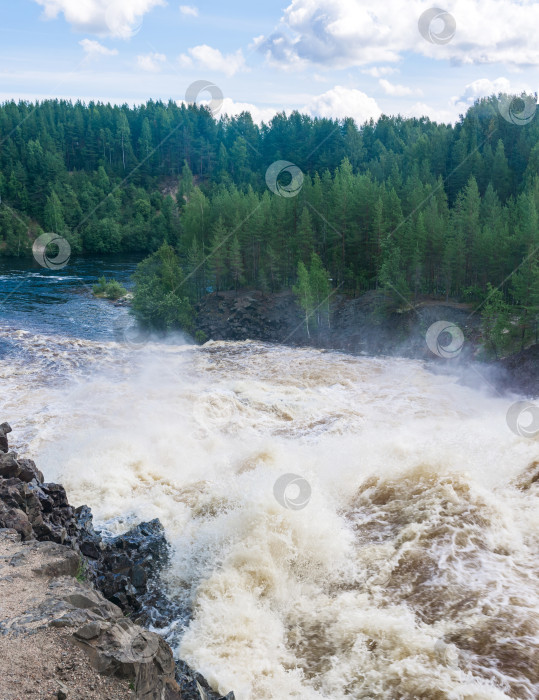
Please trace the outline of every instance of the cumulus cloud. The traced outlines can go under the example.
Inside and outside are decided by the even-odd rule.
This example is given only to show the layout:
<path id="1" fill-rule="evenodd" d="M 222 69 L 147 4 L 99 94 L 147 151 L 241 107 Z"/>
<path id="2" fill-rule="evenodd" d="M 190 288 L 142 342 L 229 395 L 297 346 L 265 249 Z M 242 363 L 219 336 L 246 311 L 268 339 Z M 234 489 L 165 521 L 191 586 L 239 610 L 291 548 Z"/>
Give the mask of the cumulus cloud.
<path id="1" fill-rule="evenodd" d="M 518 82 L 512 82 L 505 77 L 500 77 L 493 80 L 485 78 L 478 79 L 466 85 L 461 95 L 457 97 L 452 98 L 451 105 L 460 113 L 464 113 L 473 103 L 476 99 L 502 93 L 513 95 L 522 93 L 533 94 L 537 92 L 527 84 Z"/>
<path id="2" fill-rule="evenodd" d="M 536 28 L 539 23 L 539 3 L 533 0 L 448 0 L 443 7 L 455 18 L 456 34 L 446 45 L 431 43 L 421 35 L 418 29 L 419 16 L 433 5 L 430 0 L 414 0 L 404 5 L 401 0 L 388 0 L 374 4 L 369 0 L 291 0 L 276 31 L 268 36 L 255 39 L 255 46 L 265 54 L 270 62 L 285 67 L 296 66 L 303 67 L 312 63 L 340 68 L 377 63 L 397 62 L 405 52 L 413 52 L 436 59 L 448 59 L 456 63 L 473 63 L 477 64 L 500 62 L 517 65 L 539 65 L 539 43 L 536 38 Z M 442 27 L 431 25 L 431 30 L 437 34 Z"/>
<path id="3" fill-rule="evenodd" d="M 162 69 L 163 65 L 166 61 L 166 57 L 164 54 L 156 53 L 150 53 L 146 54 L 137 56 L 137 64 L 139 68 L 145 71 L 150 72 L 158 72 Z"/>
<path id="4" fill-rule="evenodd" d="M 420 89 L 413 89 L 409 87 L 402 85 L 394 84 L 386 79 L 380 79 L 379 82 L 380 85 L 386 94 L 393 96 L 401 96 L 418 95 L 422 94 Z"/>
<path id="5" fill-rule="evenodd" d="M 334 88 L 320 95 L 312 97 L 302 110 L 314 116 L 333 118 L 342 118 L 351 117 L 360 125 L 372 118 L 375 120 L 381 115 L 381 111 L 375 100 L 359 90 L 340 86 L 335 86 Z"/>
<path id="6" fill-rule="evenodd" d="M 117 55 L 118 51 L 115 49 L 110 49 L 101 44 L 97 41 L 88 39 L 84 39 L 79 42 L 85 52 L 89 57 L 102 56 L 110 56 Z"/>
<path id="7" fill-rule="evenodd" d="M 198 8 L 194 6 L 186 5 L 181 5 L 180 8 L 180 12 L 184 15 L 189 16 L 198 17 L 199 13 Z"/>
<path id="8" fill-rule="evenodd" d="M 157 6 L 166 6 L 166 0 L 33 0 L 44 8 L 44 19 L 54 19 L 63 13 L 65 19 L 75 30 L 92 33 L 102 36 L 112 36 L 125 39 L 130 37 L 139 30 L 145 14 Z"/>
<path id="9" fill-rule="evenodd" d="M 218 50 L 207 45 L 201 45 L 188 49 L 188 54 L 181 54 L 178 59 L 181 67 L 191 67 L 195 66 L 201 69 L 205 69 L 224 73 L 228 77 L 232 77 L 236 72 L 247 70 L 244 57 L 241 49 L 233 53 L 225 55 Z"/>

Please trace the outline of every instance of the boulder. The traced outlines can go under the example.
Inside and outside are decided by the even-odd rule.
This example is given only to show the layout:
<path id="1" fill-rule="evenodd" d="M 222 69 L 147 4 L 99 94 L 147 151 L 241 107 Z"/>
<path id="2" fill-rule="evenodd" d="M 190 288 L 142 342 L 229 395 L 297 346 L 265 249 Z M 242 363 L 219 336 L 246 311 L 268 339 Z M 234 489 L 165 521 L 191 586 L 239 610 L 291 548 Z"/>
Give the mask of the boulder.
<path id="1" fill-rule="evenodd" d="M 21 469 L 14 453 L 10 453 L 5 450 L 0 452 L 0 477 L 6 478 L 6 479 L 18 477 L 21 472 Z"/>
<path id="2" fill-rule="evenodd" d="M 122 619 L 115 622 L 85 624 L 73 634 L 76 643 L 85 650 L 93 667 L 100 673 L 133 680 L 136 698 L 142 700 L 182 700 L 180 689 L 175 680 L 175 666 L 172 651 L 169 646 L 159 635 L 143 629 L 126 619 Z"/>
<path id="3" fill-rule="evenodd" d="M 0 452 L 7 453 L 8 451 L 8 440 L 6 435 L 13 431 L 8 423 L 4 422 L 4 423 L 0 424 Z"/>

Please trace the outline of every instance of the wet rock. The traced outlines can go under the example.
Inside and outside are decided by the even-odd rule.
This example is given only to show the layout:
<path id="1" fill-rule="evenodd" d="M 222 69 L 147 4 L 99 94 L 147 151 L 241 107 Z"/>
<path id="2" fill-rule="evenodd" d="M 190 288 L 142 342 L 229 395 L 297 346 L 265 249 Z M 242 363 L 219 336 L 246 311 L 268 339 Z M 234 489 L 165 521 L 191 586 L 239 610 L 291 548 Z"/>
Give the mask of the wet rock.
<path id="1" fill-rule="evenodd" d="M 75 511 L 79 526 L 79 541 L 80 551 L 89 558 L 89 569 L 88 574 L 105 596 L 127 613 L 135 616 L 147 614 L 150 607 L 154 612 L 158 608 L 165 608 L 167 621 L 163 625 L 167 624 L 172 612 L 170 603 L 156 583 L 162 567 L 167 564 L 169 556 L 168 546 L 162 525 L 157 519 L 147 523 L 142 523 L 123 534 L 113 538 L 104 539 L 94 529 L 91 511 L 85 505 Z M 151 622 L 156 622 L 154 614 Z"/>
<path id="2" fill-rule="evenodd" d="M 218 693 L 212 690 L 210 686 L 202 675 L 193 670 L 186 662 L 180 660 L 176 662 L 176 678 L 180 686 L 182 695 L 182 700 L 235 700 L 234 692 L 229 692 L 226 696 L 222 696 Z"/>
<path id="3" fill-rule="evenodd" d="M 7 436 L 12 430 L 11 426 L 7 422 L 3 422 L 5 423 L 0 424 L 0 453 L 8 453 L 8 441 Z"/>

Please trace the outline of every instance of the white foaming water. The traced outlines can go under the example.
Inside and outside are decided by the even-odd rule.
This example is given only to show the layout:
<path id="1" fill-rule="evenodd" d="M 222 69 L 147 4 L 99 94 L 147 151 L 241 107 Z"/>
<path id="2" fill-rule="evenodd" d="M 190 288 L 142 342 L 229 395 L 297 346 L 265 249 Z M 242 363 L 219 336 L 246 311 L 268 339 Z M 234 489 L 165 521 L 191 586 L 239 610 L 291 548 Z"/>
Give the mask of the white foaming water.
<path id="1" fill-rule="evenodd" d="M 455 377 L 431 374 L 420 362 L 355 356 L 246 343 L 210 343 L 202 348 L 154 344 L 137 352 L 117 345 L 45 338 L 21 333 L 18 342 L 26 351 L 21 360 L 0 361 L 3 392 L 0 417 L 12 421 L 14 447 L 35 457 L 48 479 L 64 483 L 72 503 L 91 505 L 97 520 L 119 530 L 136 521 L 159 517 L 175 550 L 167 581 L 171 593 L 192 609 L 191 621 L 181 636 L 178 653 L 224 694 L 234 689 L 238 700 L 381 698 L 495 700 L 499 698 L 536 698 L 539 694 L 539 626 L 537 608 L 539 586 L 538 441 L 514 436 L 504 421 L 511 399 L 493 398 L 458 384 Z M 298 511 L 278 504 L 272 489 L 279 476 L 290 473 L 305 477 L 312 489 L 309 505 Z"/>

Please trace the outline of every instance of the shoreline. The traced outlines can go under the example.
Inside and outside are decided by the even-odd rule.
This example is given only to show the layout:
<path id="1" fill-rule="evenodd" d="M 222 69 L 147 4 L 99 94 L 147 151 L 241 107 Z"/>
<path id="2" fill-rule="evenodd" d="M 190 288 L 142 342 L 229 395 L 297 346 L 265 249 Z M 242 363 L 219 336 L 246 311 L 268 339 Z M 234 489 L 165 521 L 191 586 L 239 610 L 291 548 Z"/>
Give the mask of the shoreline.
<path id="1" fill-rule="evenodd" d="M 290 291 L 271 294 L 243 290 L 236 292 L 215 292 L 204 297 L 196 307 L 195 332 L 203 332 L 207 340 L 241 341 L 252 340 L 293 347 L 305 347 L 342 352 L 352 355 L 399 357 L 427 361 L 432 368 L 456 371 L 463 374 L 473 365 L 484 369 L 484 383 L 503 393 L 512 392 L 535 398 L 539 396 L 539 345 L 534 345 L 497 360 L 482 359 L 480 317 L 470 313 L 466 305 L 435 301 L 421 302 L 415 307 L 381 317 L 376 309 L 380 299 L 376 292 L 369 292 L 355 299 L 337 298 L 332 304 L 331 323 L 307 334 L 303 315 Z M 443 341 L 441 353 L 438 357 L 428 346 L 426 340 L 427 331 L 434 323 L 445 321 L 462 331 L 463 343 L 453 357 L 443 357 Z"/>

